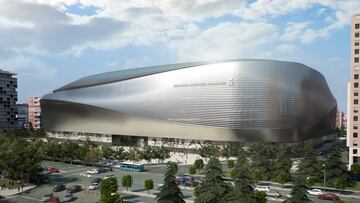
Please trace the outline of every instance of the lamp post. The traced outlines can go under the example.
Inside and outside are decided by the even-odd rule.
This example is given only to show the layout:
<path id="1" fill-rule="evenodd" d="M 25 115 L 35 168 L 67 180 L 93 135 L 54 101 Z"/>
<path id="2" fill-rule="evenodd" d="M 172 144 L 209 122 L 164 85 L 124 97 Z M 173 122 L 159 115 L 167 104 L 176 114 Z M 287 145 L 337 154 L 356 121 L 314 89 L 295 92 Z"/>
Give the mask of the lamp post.
<path id="1" fill-rule="evenodd" d="M 325 191 L 326 183 L 326 165 L 325 164 L 321 165 L 323 166 L 324 176 L 324 181 L 323 179 L 324 185 L 324 189 Z"/>

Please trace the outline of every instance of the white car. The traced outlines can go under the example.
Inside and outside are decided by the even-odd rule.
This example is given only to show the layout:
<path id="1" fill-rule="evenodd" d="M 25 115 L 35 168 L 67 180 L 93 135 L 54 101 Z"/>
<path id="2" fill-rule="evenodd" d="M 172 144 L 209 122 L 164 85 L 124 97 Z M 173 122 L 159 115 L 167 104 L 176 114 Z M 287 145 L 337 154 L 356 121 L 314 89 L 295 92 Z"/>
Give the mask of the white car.
<path id="1" fill-rule="evenodd" d="M 268 186 L 256 186 L 254 189 L 254 190 L 259 191 L 266 192 L 270 192 L 270 187 Z"/>
<path id="2" fill-rule="evenodd" d="M 270 197 L 281 197 L 282 196 L 281 193 L 280 193 L 276 191 L 274 192 L 266 192 L 266 195 Z"/>
<path id="3" fill-rule="evenodd" d="M 93 183 L 87 188 L 90 190 L 94 190 L 99 189 L 100 185 L 99 183 Z"/>
<path id="4" fill-rule="evenodd" d="M 113 174 L 108 174 L 110 175 L 106 175 L 104 178 L 104 180 L 105 180 L 111 177 L 115 177 L 114 176 Z"/>
<path id="5" fill-rule="evenodd" d="M 88 174 L 99 174 L 100 173 L 98 169 L 92 169 L 85 172 Z"/>
<path id="6" fill-rule="evenodd" d="M 314 189 L 306 191 L 311 195 L 318 196 L 324 194 L 320 189 Z"/>

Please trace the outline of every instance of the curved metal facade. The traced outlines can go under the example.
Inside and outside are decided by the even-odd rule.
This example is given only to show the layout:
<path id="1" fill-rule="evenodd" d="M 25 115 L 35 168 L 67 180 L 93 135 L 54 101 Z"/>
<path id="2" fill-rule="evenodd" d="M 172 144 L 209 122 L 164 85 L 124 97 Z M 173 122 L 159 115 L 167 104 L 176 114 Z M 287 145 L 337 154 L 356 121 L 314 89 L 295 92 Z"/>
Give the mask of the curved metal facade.
<path id="1" fill-rule="evenodd" d="M 336 101 L 332 95 L 323 76 L 318 72 L 308 67 L 298 63 L 264 60 L 235 60 L 209 63 L 194 63 L 152 67 L 112 72 L 86 77 L 56 90 L 52 93 L 44 96 L 41 102 L 44 121 L 44 128 L 49 131 L 69 131 L 93 133 L 100 133 L 124 135 L 224 141 L 254 142 L 260 139 L 270 142 L 296 142 L 311 138 L 319 137 L 332 133 L 335 127 Z"/>

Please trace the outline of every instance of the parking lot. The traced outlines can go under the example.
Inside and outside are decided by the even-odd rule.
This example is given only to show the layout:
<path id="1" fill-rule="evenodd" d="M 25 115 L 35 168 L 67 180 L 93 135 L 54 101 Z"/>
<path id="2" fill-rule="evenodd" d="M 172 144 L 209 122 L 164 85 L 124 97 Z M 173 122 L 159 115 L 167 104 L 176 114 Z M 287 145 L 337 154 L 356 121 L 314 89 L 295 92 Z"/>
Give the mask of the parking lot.
<path id="1" fill-rule="evenodd" d="M 85 203 L 99 202 L 100 194 L 99 190 L 89 190 L 87 189 L 93 179 L 99 177 L 103 178 L 107 175 L 112 174 L 118 179 L 119 185 L 119 191 L 123 191 L 126 189 L 121 186 L 121 179 L 124 174 L 131 174 L 133 177 L 133 186 L 128 190 L 132 193 L 122 194 L 126 203 L 127 202 L 140 202 L 153 203 L 157 202 L 152 195 L 156 194 L 157 190 L 150 191 L 150 197 L 144 189 L 144 181 L 147 179 L 153 179 L 154 183 L 154 188 L 157 189 L 163 182 L 163 175 L 166 169 L 166 166 L 154 166 L 146 167 L 146 172 L 128 172 L 115 169 L 111 172 L 91 175 L 91 177 L 84 176 L 86 171 L 95 168 L 93 167 L 88 167 L 80 165 L 74 165 L 57 162 L 44 162 L 43 167 L 54 167 L 60 170 L 60 173 L 51 175 L 50 183 L 45 185 L 40 186 L 29 191 L 24 192 L 7 200 L 0 200 L 0 203 L 31 203 L 40 202 L 43 195 L 46 194 L 51 193 L 63 200 L 66 193 L 66 190 L 59 192 L 51 192 L 55 184 L 63 184 L 69 187 L 73 185 L 80 185 L 83 189 L 83 190 L 74 194 L 77 199 L 72 202 Z M 181 187 L 184 195 L 189 202 L 192 202 L 193 198 L 193 192 L 191 188 L 187 187 Z M 268 198 L 269 202 L 280 202 L 284 200 L 284 197 L 280 198 Z M 279 191 L 283 196 L 287 195 L 290 191 L 276 189 L 272 188 L 271 191 Z M 360 202 L 355 199 L 347 199 L 341 198 L 347 203 Z M 318 200 L 315 196 L 310 198 L 315 202 L 325 203 L 326 201 Z M 184 171 L 189 167 L 186 166 L 179 166 L 179 172 Z"/>

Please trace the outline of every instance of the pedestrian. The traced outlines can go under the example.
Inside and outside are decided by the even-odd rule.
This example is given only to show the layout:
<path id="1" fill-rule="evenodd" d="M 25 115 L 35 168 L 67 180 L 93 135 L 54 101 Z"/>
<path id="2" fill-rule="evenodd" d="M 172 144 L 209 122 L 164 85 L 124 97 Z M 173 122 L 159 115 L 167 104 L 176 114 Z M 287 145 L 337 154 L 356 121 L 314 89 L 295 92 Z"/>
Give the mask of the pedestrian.
<path id="1" fill-rule="evenodd" d="M 24 186 L 24 184 L 22 183 L 21 189 L 23 192 Z"/>
<path id="2" fill-rule="evenodd" d="M 17 187 L 18 191 L 19 193 L 20 191 L 20 186 Z"/>

